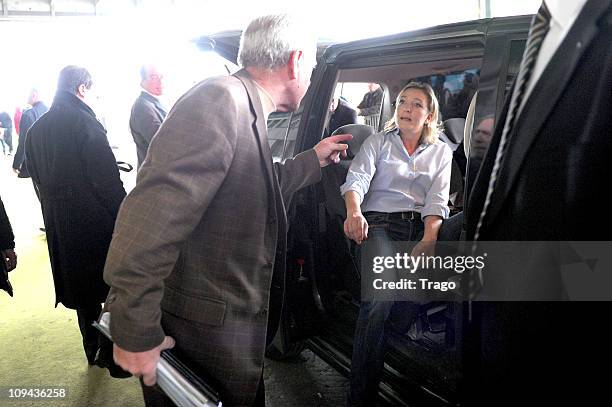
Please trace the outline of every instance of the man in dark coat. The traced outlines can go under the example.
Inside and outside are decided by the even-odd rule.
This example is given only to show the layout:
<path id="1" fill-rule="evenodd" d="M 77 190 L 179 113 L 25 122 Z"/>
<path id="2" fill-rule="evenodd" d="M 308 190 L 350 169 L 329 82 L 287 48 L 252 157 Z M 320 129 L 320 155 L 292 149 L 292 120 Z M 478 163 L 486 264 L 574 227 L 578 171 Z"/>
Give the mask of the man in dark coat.
<path id="1" fill-rule="evenodd" d="M 166 110 L 162 105 L 159 99 L 163 92 L 162 75 L 156 67 L 152 65 L 146 65 L 141 68 L 141 86 L 143 90 L 132 106 L 130 121 L 130 129 L 137 148 L 138 168 L 142 165 L 146 156 L 149 145 L 151 141 L 167 114 Z"/>
<path id="2" fill-rule="evenodd" d="M 330 107 L 330 113 L 331 113 L 326 133 L 329 135 L 333 133 L 337 129 L 345 125 L 357 123 L 357 111 L 350 106 L 342 97 L 334 97 L 334 98 Z"/>
<path id="3" fill-rule="evenodd" d="M 17 265 L 17 257 L 14 250 L 15 245 L 14 241 L 14 237 L 10 222 L 6 213 L 2 200 L 0 198 L 0 253 L 2 257 L 0 267 L 0 288 L 6 290 L 12 297 L 12 288 L 10 285 L 6 272 L 13 270 Z"/>
<path id="4" fill-rule="evenodd" d="M 32 89 L 27 103 L 33 106 L 23 112 L 20 120 L 19 129 L 19 142 L 13 161 L 13 170 L 17 173 L 20 178 L 27 178 L 30 176 L 26 165 L 24 165 L 25 157 L 24 149 L 26 142 L 28 131 L 33 124 L 44 114 L 48 111 L 48 107 L 39 99 L 39 95 L 37 89 Z"/>
<path id="5" fill-rule="evenodd" d="M 9 271 L 15 268 L 17 258 L 14 251 L 15 244 L 13 231 L 3 203 L 0 197 L 0 251 L 2 255 L 2 259 L 4 262 L 6 267 Z"/>
<path id="6" fill-rule="evenodd" d="M 362 100 L 357 107 L 359 116 L 368 116 L 380 114 L 380 110 L 382 102 L 382 98 L 384 93 L 382 89 L 379 84 L 375 83 L 368 83 L 368 87 L 369 91 L 364 96 Z"/>
<path id="7" fill-rule="evenodd" d="M 610 182 L 610 158 L 612 154 L 612 97 L 612 0 L 548 0 L 533 23 L 547 28 L 539 53 L 531 52 L 527 56 L 537 55 L 531 76 L 521 92 L 513 88 L 519 103 L 507 103 L 498 120 L 493 136 L 470 197 L 467 218 L 467 238 L 488 241 L 524 241 L 527 249 L 515 258 L 488 258 L 481 293 L 485 294 L 496 286 L 506 290 L 518 286 L 521 291 L 510 292 L 516 300 L 520 297 L 538 301 L 524 302 L 473 302 L 473 353 L 478 356 L 478 362 L 468 373 L 474 405 L 519 405 L 527 403 L 537 405 L 563 405 L 579 397 L 593 400 L 608 396 L 608 381 L 597 366 L 609 366 L 612 357 L 610 332 L 597 328 L 610 319 L 610 302 L 580 301 L 562 302 L 574 287 L 565 287 L 558 262 L 552 254 L 551 245 L 539 242 L 591 241 L 594 259 L 600 260 L 596 241 L 609 241 L 612 222 L 607 213 L 603 191 Z M 517 265 L 501 276 L 490 266 L 492 262 Z M 501 148 L 502 134 L 507 134 L 505 147 Z M 518 106 L 518 112 L 513 116 L 511 106 Z"/>
<path id="8" fill-rule="evenodd" d="M 13 150 L 12 141 L 12 136 L 13 124 L 12 120 L 10 116 L 7 112 L 0 112 L 0 128 L 4 129 L 2 142 L 3 144 L 3 153 L 6 154 L 5 143 L 8 148 L 8 155 L 12 154 Z"/>
<path id="9" fill-rule="evenodd" d="M 350 135 L 327 137 L 314 147 L 281 164 L 273 162 L 267 138 L 266 120 L 271 111 L 295 111 L 306 91 L 316 59 L 316 38 L 283 15 L 259 17 L 243 32 L 239 61 L 246 68 L 233 75 L 211 78 L 194 86 L 176 103 L 154 138 L 134 188 L 121 207 L 105 269 L 105 279 L 112 288 L 106 305 L 111 313 L 110 327 L 115 343 L 114 360 L 135 375 L 142 375 L 147 405 L 166 405 L 166 401 L 155 400 L 150 387 L 156 382 L 156 363 L 162 350 L 175 345 L 198 371 L 205 371 L 218 386 L 224 405 L 230 407 L 265 404 L 263 377 L 264 352 L 278 325 L 284 290 L 287 237 L 286 207 L 292 194 L 300 188 L 319 181 L 321 174 L 320 167 L 339 160 L 338 154 L 347 147 L 339 141 L 350 139 Z"/>
<path id="10" fill-rule="evenodd" d="M 108 142 L 104 128 L 98 121 L 93 111 L 85 102 L 92 84 L 91 76 L 85 68 L 67 65 L 60 73 L 56 95 L 50 111 L 35 123 L 29 130 L 25 148 L 28 168 L 34 183 L 39 190 L 56 293 L 56 302 L 77 311 L 85 352 L 89 363 L 94 364 L 96 352 L 100 349 L 97 365 L 108 366 L 112 373 L 112 344 L 108 341 L 100 341 L 101 336 L 91 325 L 98 317 L 109 288 L 102 279 L 103 268 L 119 206 L 126 194 L 121 181 L 115 159 Z"/>

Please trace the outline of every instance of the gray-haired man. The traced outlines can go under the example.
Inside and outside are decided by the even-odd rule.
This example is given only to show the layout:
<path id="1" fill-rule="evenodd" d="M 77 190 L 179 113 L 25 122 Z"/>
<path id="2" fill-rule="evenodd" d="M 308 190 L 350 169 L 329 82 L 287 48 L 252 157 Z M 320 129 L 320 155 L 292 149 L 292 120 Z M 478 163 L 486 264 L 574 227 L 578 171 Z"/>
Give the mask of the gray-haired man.
<path id="1" fill-rule="evenodd" d="M 110 328 L 115 341 L 115 359 L 123 368 L 143 378 L 144 385 L 153 385 L 156 380 L 155 367 L 161 350 L 175 346 L 200 370 L 205 372 L 217 382 L 225 406 L 264 405 L 262 372 L 265 344 L 276 332 L 284 281 L 287 221 L 284 204 L 295 191 L 320 179 L 320 167 L 338 160 L 346 146 L 338 143 L 351 137 L 347 135 L 326 138 L 313 148 L 281 164 L 273 164 L 267 139 L 266 118 L 272 111 L 295 111 L 306 91 L 315 61 L 316 41 L 283 15 L 261 17 L 252 21 L 242 36 L 239 58 L 244 69 L 231 76 L 212 78 L 197 84 L 176 103 L 155 137 L 140 171 L 137 185 L 126 199 L 120 211 L 105 270 L 105 279 L 112 288 L 107 304 L 112 315 Z M 168 401 L 154 401 L 145 386 L 145 400 L 150 405 L 161 405 Z"/>

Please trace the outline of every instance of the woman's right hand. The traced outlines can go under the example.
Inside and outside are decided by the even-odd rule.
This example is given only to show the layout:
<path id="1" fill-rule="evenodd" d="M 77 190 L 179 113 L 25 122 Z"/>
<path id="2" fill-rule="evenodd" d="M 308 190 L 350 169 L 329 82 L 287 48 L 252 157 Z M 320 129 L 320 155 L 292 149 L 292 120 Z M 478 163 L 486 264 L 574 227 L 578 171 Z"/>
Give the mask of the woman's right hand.
<path id="1" fill-rule="evenodd" d="M 348 238 L 354 241 L 360 245 L 363 241 L 367 239 L 368 235 L 368 224 L 365 218 L 361 212 L 351 212 L 353 213 L 348 213 L 347 218 L 344 223 L 344 232 Z"/>

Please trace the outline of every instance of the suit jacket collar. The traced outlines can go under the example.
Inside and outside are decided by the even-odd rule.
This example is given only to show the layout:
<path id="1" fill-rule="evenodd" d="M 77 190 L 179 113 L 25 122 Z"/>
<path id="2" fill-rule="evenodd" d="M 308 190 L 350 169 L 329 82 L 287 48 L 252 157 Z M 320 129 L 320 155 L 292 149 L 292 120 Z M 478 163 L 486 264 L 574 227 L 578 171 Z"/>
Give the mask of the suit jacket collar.
<path id="1" fill-rule="evenodd" d="M 503 164 L 501 168 L 485 222 L 489 223 L 494 220 L 513 187 L 527 154 L 536 138 L 568 84 L 583 54 L 599 31 L 597 24 L 602 15 L 609 7 L 612 0 L 589 0 L 585 5 L 577 18 L 568 34 L 559 47 L 543 72 L 540 79 L 529 96 L 524 107 L 515 120 L 515 124 L 510 136 L 511 140 L 508 145 Z M 495 132 L 502 133 L 504 123 L 499 122 Z M 512 140 L 519 136 L 521 140 Z M 512 161 L 507 161 L 510 156 Z M 549 86 L 552 84 L 561 86 Z"/>
<path id="2" fill-rule="evenodd" d="M 155 96 L 144 90 L 141 90 L 141 97 L 153 103 L 159 103 L 159 98 L 158 98 Z"/>
<path id="3" fill-rule="evenodd" d="M 255 115 L 256 119 L 254 124 L 256 137 L 258 142 L 261 155 L 264 159 L 269 185 L 271 190 L 275 190 L 274 172 L 272 166 L 273 161 L 267 138 L 267 125 L 262 107 L 262 105 L 256 85 L 246 70 L 243 69 L 233 74 L 233 75 L 241 81 L 245 87 L 249 100 L 251 111 Z"/>
<path id="4" fill-rule="evenodd" d="M 569 27 L 578 16 L 579 12 L 586 2 L 586 0 L 574 0 L 570 1 L 564 0 L 546 0 L 546 3 L 551 14 L 551 18 L 555 23 L 564 28 Z"/>
<path id="5" fill-rule="evenodd" d="M 60 91 L 55 94 L 52 108 L 55 106 L 64 105 L 68 105 L 79 110 L 95 119 L 96 116 L 93 110 L 85 103 L 75 95 L 65 91 Z"/>
<path id="6" fill-rule="evenodd" d="M 157 109 L 161 111 L 164 116 L 167 114 L 166 110 L 161 103 L 161 102 L 158 98 L 143 90 L 142 89 L 140 96 L 142 98 L 154 104 L 154 105 Z"/>

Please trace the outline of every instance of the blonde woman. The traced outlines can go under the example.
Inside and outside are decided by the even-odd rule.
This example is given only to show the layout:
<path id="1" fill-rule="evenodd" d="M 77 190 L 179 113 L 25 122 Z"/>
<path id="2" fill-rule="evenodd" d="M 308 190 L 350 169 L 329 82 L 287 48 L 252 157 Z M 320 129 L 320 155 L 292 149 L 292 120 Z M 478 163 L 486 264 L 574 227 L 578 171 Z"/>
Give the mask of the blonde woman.
<path id="1" fill-rule="evenodd" d="M 438 102 L 431 87 L 423 83 L 411 82 L 402 89 L 397 98 L 394 117 L 385 125 L 384 131 L 373 135 L 366 139 L 351 165 L 345 182 L 340 188 L 345 200 L 347 218 L 344 224 L 345 234 L 359 245 L 376 243 L 380 247 L 391 241 L 418 241 L 411 253 L 431 252 L 443 220 L 449 213 L 448 203 L 451 172 L 452 151 L 446 144 L 438 140 L 439 126 Z M 361 301 L 355 335 L 348 406 L 375 405 L 379 380 L 383 365 L 386 339 L 385 325 L 394 303 L 394 301 Z M 419 306 L 413 303 L 403 303 L 404 319 L 416 318 Z"/>

